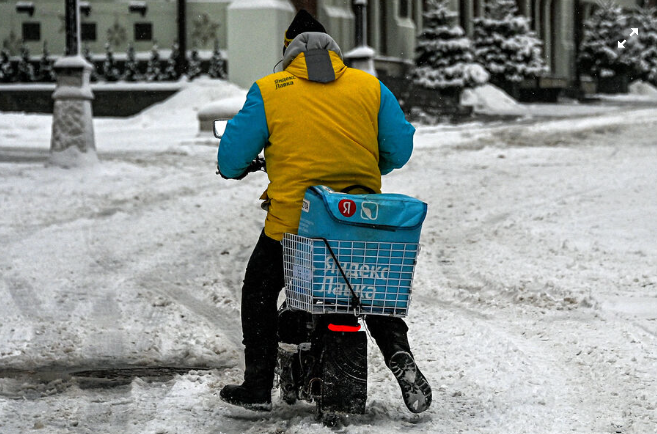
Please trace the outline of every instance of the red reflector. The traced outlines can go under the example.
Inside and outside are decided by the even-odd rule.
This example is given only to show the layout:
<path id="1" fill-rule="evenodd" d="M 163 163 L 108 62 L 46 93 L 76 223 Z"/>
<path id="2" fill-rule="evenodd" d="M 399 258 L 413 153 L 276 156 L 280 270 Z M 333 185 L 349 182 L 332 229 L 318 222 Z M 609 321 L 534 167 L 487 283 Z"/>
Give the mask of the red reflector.
<path id="1" fill-rule="evenodd" d="M 336 332 L 356 332 L 360 330 L 361 326 L 359 325 L 355 326 L 337 325 L 330 323 L 328 326 L 329 330 Z"/>

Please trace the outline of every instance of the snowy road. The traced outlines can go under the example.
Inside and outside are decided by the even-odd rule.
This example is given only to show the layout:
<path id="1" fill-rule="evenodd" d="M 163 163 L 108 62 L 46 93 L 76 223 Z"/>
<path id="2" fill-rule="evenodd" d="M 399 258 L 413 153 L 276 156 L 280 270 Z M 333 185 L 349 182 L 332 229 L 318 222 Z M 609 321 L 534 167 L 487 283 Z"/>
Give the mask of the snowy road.
<path id="1" fill-rule="evenodd" d="M 369 397 L 366 416 L 351 417 L 343 432 L 482 433 L 657 433 L 657 142 L 657 109 L 625 107 L 575 119 L 484 125 L 425 127 L 418 129 L 415 154 L 406 168 L 385 178 L 383 190 L 411 194 L 429 203 L 408 325 L 414 354 L 434 389 L 433 407 L 418 417 L 406 411 L 395 382 L 375 347 L 370 347 Z M 49 145 L 49 117 L 0 114 L 0 391 L 0 433 L 331 433 L 315 421 L 310 403 L 288 407 L 276 398 L 273 412 L 265 415 L 232 409 L 217 398 L 221 385 L 241 379 L 239 290 L 245 264 L 264 220 L 256 200 L 266 183 L 265 174 L 254 174 L 242 182 L 224 181 L 213 175 L 215 148 L 189 144 L 197 132 L 191 105 L 203 100 L 189 88 L 187 94 L 131 120 L 95 120 L 101 166 L 86 171 L 45 168 L 42 161 Z M 211 96 L 233 96 L 237 91 L 224 88 Z"/>

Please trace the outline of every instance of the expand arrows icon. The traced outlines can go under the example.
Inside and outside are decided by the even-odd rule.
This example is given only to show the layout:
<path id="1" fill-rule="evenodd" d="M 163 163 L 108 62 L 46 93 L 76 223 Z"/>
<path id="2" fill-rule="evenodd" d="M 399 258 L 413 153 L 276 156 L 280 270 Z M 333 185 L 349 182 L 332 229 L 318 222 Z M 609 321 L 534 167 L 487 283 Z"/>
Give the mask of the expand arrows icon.
<path id="1" fill-rule="evenodd" d="M 632 32 L 631 31 L 630 37 L 634 36 L 635 35 L 639 36 L 639 28 L 631 28 Z M 619 49 L 623 49 L 626 47 L 624 46 L 627 41 L 628 40 L 624 40 L 621 42 L 622 41 L 618 41 L 618 47 Z"/>

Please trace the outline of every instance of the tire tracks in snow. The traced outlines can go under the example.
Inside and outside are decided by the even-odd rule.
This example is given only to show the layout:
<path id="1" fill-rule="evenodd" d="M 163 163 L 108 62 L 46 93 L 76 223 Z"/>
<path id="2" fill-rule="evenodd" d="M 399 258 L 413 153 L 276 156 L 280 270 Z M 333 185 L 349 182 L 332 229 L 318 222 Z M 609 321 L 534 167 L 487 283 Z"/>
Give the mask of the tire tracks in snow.
<path id="1" fill-rule="evenodd" d="M 76 266 L 75 274 L 94 285 L 82 299 L 77 298 L 75 287 L 69 289 L 64 281 L 69 274 L 57 275 L 64 278 L 59 295 L 64 302 L 57 317 L 53 319 L 54 331 L 61 330 L 57 324 L 66 313 L 76 315 L 77 309 L 88 307 L 94 318 L 77 347 L 85 349 L 88 363 L 103 366 L 138 362 L 152 364 L 162 358 L 151 351 L 162 347 L 152 333 L 128 333 L 123 324 L 132 322 L 132 316 L 138 314 L 146 329 L 157 330 L 171 312 L 161 307 L 161 302 L 151 298 L 162 296 L 190 312 L 192 317 L 213 325 L 215 332 L 223 334 L 232 347 L 241 348 L 239 318 L 234 309 L 211 300 L 207 290 L 201 292 L 194 288 L 196 295 L 192 295 L 186 288 L 162 279 L 161 267 L 173 256 L 176 248 L 181 249 L 183 256 L 193 252 L 200 263 L 215 259 L 213 252 L 198 251 L 199 243 L 195 240 L 184 240 L 183 235 L 190 227 L 173 228 L 174 233 L 131 243 L 128 231 L 118 236 L 128 236 L 124 242 L 113 237 L 120 227 L 135 229 L 135 223 L 161 219 L 164 210 L 186 204 L 190 197 L 208 194 L 214 186 L 207 183 L 204 189 L 193 190 L 180 187 L 173 196 L 161 194 L 141 206 L 134 206 L 120 215 L 115 212 L 102 212 L 75 217 L 62 224 L 63 220 L 51 221 L 33 233 L 34 227 L 24 230 L 26 237 L 16 234 L 16 242 L 27 245 L 37 243 L 43 232 L 58 233 L 60 238 L 73 227 L 73 221 L 89 219 L 95 227 L 100 224 L 103 230 L 83 230 L 92 227 L 85 223 L 83 229 L 65 250 L 80 249 L 79 242 L 83 243 L 83 262 Z M 45 321 L 50 322 L 46 317 L 53 302 L 48 303 L 48 310 L 40 303 L 38 293 L 20 273 L 10 279 L 6 274 L 2 281 L 8 287 L 9 293 L 27 323 L 33 323 L 32 329 Z M 79 355 L 54 352 L 58 363 L 85 366 Z M 40 328 L 32 339 L 33 349 L 44 348 L 54 337 L 49 335 L 40 340 Z M 173 264 L 179 274 L 175 280 L 185 280 L 185 274 L 191 273 L 183 263 Z M 147 298 L 138 303 L 139 311 L 127 304 L 134 302 L 135 290 L 146 289 L 141 293 Z M 191 270 L 192 277 L 219 269 L 211 264 L 204 269 L 196 267 Z M 209 225 L 203 218 L 193 223 L 192 233 Z M 22 260 L 19 253 L 25 249 L 15 244 L 16 258 Z M 159 258 L 151 252 L 168 250 L 164 257 Z M 42 355 L 38 355 L 36 363 L 48 365 L 50 360 L 39 361 Z M 155 246 L 161 240 L 166 240 L 172 245 Z M 117 210 L 115 201 L 104 210 Z M 76 286 L 85 285 L 77 279 Z M 7 264 L 15 262 L 9 256 Z M 54 252 L 42 251 L 47 256 Z"/>
<path id="2" fill-rule="evenodd" d="M 441 403 L 442 426 L 448 430 L 471 429 L 479 423 L 483 432 L 534 432 L 539 433 L 605 431 L 611 426 L 637 429 L 629 432 L 644 432 L 654 422 L 657 386 L 644 362 L 655 363 L 654 338 L 641 334 L 649 341 L 641 343 L 635 332 L 628 332 L 626 322 L 607 319 L 598 311 L 554 312 L 540 313 L 515 306 L 488 308 L 477 304 L 448 301 L 419 292 L 414 298 L 413 318 L 433 318 L 428 327 L 426 320 L 415 321 L 421 328 L 413 324 L 411 334 L 415 342 L 414 351 L 421 365 L 432 368 L 426 373 L 434 383 L 434 402 Z M 608 347 L 608 341 L 624 344 L 618 347 Z M 604 330 L 606 323 L 614 332 Z M 436 383 L 437 376 L 445 384 Z M 641 352 L 634 348 L 641 345 Z"/>

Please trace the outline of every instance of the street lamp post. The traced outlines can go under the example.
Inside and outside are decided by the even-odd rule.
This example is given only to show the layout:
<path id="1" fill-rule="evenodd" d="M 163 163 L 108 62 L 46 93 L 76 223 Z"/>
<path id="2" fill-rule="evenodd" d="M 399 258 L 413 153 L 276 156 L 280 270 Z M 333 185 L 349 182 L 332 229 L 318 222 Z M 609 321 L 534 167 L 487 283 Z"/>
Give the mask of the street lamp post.
<path id="1" fill-rule="evenodd" d="M 65 9 L 65 18 L 66 52 L 65 51 L 66 56 L 74 56 L 79 55 L 80 39 L 79 12 L 79 5 L 77 0 L 66 0 Z"/>
<path id="2" fill-rule="evenodd" d="M 186 25 L 186 0 L 178 0 L 177 5 L 177 20 L 178 42 L 179 53 L 176 65 L 178 69 L 178 75 L 180 76 L 186 72 L 187 67 L 186 62 L 187 64 L 186 54 L 187 48 Z"/>
<path id="3" fill-rule="evenodd" d="M 366 14 L 367 0 L 354 0 L 355 24 L 355 46 L 358 47 L 363 46 L 367 46 L 367 29 Z"/>
<path id="4" fill-rule="evenodd" d="M 579 99 L 583 97 L 584 93 L 582 88 L 581 73 L 579 65 L 580 46 L 582 40 L 583 16 L 583 12 L 581 0 L 575 0 L 573 5 L 574 33 L 574 52 L 571 61 L 571 70 L 574 74 L 574 95 Z"/>
<path id="5" fill-rule="evenodd" d="M 59 59 L 54 66 L 57 77 L 57 83 L 55 91 L 52 96 L 54 100 L 53 120 L 49 163 L 61 167 L 71 167 L 85 165 L 98 162 L 97 158 L 94 138 L 92 109 L 91 102 L 94 98 L 90 85 L 90 74 L 93 68 L 80 54 L 79 0 L 66 0 L 65 6 L 66 46 L 66 55 Z"/>

